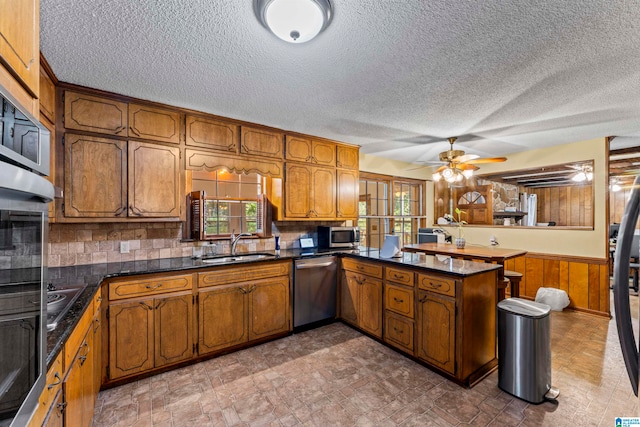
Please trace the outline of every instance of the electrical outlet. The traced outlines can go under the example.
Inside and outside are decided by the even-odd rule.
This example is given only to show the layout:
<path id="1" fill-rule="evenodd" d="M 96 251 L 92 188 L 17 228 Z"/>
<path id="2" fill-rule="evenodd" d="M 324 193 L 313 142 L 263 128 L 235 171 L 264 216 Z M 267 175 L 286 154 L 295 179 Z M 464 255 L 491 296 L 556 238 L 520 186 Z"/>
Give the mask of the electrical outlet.
<path id="1" fill-rule="evenodd" d="M 129 253 L 130 251 L 130 242 L 128 241 L 121 241 L 120 244 L 120 253 L 122 254 Z"/>

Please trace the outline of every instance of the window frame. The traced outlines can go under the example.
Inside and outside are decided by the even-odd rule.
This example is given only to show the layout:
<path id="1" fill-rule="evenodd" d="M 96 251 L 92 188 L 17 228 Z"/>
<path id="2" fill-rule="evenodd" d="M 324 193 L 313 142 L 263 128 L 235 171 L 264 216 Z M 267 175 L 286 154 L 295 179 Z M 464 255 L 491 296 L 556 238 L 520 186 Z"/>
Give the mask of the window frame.
<path id="1" fill-rule="evenodd" d="M 402 224 L 409 222 L 411 223 L 410 240 L 406 241 L 406 232 L 402 233 L 401 244 L 402 246 L 413 243 L 417 243 L 417 238 L 418 228 L 426 227 L 427 222 L 426 205 L 426 196 L 427 180 L 421 180 L 410 178 L 393 176 L 368 172 L 360 172 L 359 181 L 359 185 L 363 181 L 385 183 L 387 187 L 386 205 L 387 211 L 385 215 L 359 215 L 358 224 L 361 230 L 361 235 L 367 238 L 370 236 L 369 229 L 374 220 L 386 228 L 378 234 L 378 239 L 377 246 L 371 246 L 370 240 L 365 241 L 368 247 L 382 247 L 381 237 L 385 234 L 396 234 L 395 228 L 398 221 Z M 394 215 L 395 197 L 395 190 L 396 184 L 405 185 L 412 187 L 418 186 L 420 190 L 418 193 L 420 199 L 417 204 L 420 214 L 416 215 Z M 362 200 L 362 195 L 359 194 L 359 203 L 364 202 L 367 204 L 367 212 L 371 212 L 369 204 L 371 199 Z M 361 219 L 365 221 L 365 228 L 363 231 Z M 379 196 L 376 200 L 381 200 Z"/>

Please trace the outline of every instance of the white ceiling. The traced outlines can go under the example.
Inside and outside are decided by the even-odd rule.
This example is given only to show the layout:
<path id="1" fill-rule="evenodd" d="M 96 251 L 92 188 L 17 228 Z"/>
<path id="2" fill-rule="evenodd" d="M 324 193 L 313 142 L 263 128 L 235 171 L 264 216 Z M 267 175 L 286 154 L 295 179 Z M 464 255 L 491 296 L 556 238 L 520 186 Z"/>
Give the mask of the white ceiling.
<path id="1" fill-rule="evenodd" d="M 459 149 L 483 156 L 497 156 L 519 151 L 613 135 L 640 137 L 640 9 L 637 0 L 593 0 L 571 1 L 543 0 L 428 0 L 331 0 L 335 17 L 325 32 L 310 42 L 297 45 L 285 43 L 268 32 L 255 18 L 252 0 L 41 0 L 41 49 L 59 80 L 247 121 L 361 145 L 363 152 L 403 161 L 433 160 L 448 147 L 446 137 L 459 136 Z"/>

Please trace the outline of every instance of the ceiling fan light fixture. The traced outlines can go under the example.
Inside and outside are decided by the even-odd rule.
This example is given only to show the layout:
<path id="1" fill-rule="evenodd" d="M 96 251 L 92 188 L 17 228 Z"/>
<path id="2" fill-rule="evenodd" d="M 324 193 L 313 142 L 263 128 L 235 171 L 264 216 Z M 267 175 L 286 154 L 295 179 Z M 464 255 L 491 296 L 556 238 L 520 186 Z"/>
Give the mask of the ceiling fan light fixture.
<path id="1" fill-rule="evenodd" d="M 255 0 L 254 7 L 258 20 L 277 37 L 285 41 L 298 44 L 306 42 L 311 40 L 327 27 L 332 17 L 332 9 L 329 0 Z"/>
<path id="2" fill-rule="evenodd" d="M 462 171 L 462 176 L 463 174 L 466 179 L 471 178 L 473 176 L 473 172 L 475 172 L 471 169 L 467 169 L 467 170 Z"/>
<path id="3" fill-rule="evenodd" d="M 432 174 L 432 178 L 434 182 L 437 182 L 441 180 L 442 178 L 442 176 L 440 172 L 435 172 L 437 173 Z"/>

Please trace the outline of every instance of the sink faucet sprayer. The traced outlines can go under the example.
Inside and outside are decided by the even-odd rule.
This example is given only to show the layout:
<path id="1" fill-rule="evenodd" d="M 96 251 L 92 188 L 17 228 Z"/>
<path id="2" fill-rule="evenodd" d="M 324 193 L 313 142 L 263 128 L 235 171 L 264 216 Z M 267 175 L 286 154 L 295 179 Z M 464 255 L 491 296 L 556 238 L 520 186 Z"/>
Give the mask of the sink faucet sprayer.
<path id="1" fill-rule="evenodd" d="M 231 245 L 231 256 L 236 256 L 236 247 L 238 242 L 240 238 L 244 236 L 250 237 L 253 235 L 250 233 L 241 233 L 236 236 L 235 234 L 235 230 L 232 230 L 231 237 L 230 235 Z"/>

